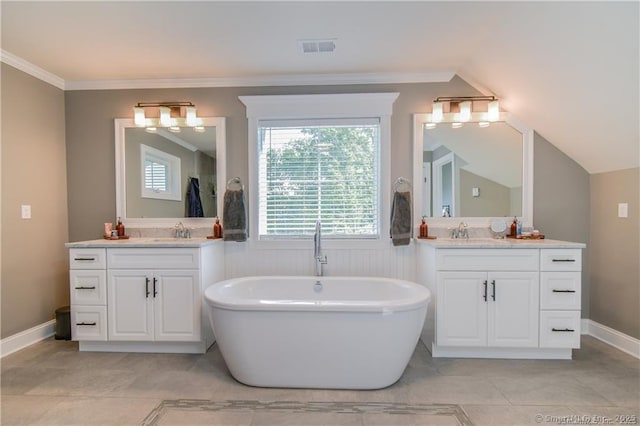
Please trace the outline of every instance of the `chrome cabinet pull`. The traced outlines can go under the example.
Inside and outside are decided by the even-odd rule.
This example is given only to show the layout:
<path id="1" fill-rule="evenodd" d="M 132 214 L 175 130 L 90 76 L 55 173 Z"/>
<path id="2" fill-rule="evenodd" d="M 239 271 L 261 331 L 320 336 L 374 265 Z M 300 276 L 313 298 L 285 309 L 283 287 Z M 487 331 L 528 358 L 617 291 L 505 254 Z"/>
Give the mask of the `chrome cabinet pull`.
<path id="1" fill-rule="evenodd" d="M 488 282 L 486 279 L 483 283 L 484 289 L 483 293 L 483 297 L 484 301 L 487 301 L 487 286 Z"/>
<path id="2" fill-rule="evenodd" d="M 98 324 L 95 322 L 88 323 L 86 322 L 82 322 L 80 323 L 76 323 L 77 326 L 95 326 Z"/>
<path id="3" fill-rule="evenodd" d="M 492 300 L 495 301 L 496 299 L 496 284 L 495 280 L 492 280 Z"/>
<path id="4" fill-rule="evenodd" d="M 553 289 L 552 292 L 557 293 L 574 293 L 577 291 L 573 290 L 559 290 Z"/>
<path id="5" fill-rule="evenodd" d="M 94 286 L 77 286 L 79 287 L 75 287 L 75 289 L 82 290 L 93 290 L 97 288 Z"/>
<path id="6" fill-rule="evenodd" d="M 561 329 L 552 328 L 552 331 L 555 332 L 576 332 L 574 331 L 576 330 L 567 328 Z"/>

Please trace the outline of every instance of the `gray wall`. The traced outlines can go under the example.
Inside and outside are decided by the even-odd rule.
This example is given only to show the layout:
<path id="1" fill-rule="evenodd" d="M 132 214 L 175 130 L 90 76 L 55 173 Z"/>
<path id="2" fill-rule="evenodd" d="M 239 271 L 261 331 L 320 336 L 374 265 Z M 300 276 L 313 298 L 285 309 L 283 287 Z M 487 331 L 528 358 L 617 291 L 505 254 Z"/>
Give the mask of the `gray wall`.
<path id="1" fill-rule="evenodd" d="M 589 262 L 590 212 L 590 203 L 589 174 L 578 164 L 559 150 L 536 132 L 534 138 L 534 227 L 548 238 L 586 243 L 587 247 L 583 252 L 582 293 L 582 318 L 589 318 Z"/>
<path id="2" fill-rule="evenodd" d="M 64 95 L 63 91 L 2 63 L 1 68 L 1 96 L 2 110 L 1 201 L 2 205 L 1 224 L 1 337 L 4 338 L 51 320 L 55 309 L 69 303 L 68 266 L 68 255 L 64 245 L 68 236 L 65 143 Z M 20 219 L 21 204 L 30 204 L 32 209 L 32 220 Z M 91 164 L 99 163 L 101 158 L 92 156 Z"/>
<path id="3" fill-rule="evenodd" d="M 468 217 L 481 217 L 504 216 L 510 217 L 515 215 L 511 209 L 511 189 L 484 177 L 461 169 L 459 187 L 460 195 L 459 216 Z M 479 197 L 473 197 L 472 192 L 472 187 L 479 187 Z M 520 216 L 521 212 L 516 215 Z"/>
<path id="4" fill-rule="evenodd" d="M 630 169 L 591 175 L 591 236 L 590 253 L 588 259 L 590 267 L 590 319 L 640 340 L 640 218 L 639 211 L 640 207 L 639 196 L 640 168 Z M 628 218 L 618 218 L 618 203 L 628 203 Z"/>

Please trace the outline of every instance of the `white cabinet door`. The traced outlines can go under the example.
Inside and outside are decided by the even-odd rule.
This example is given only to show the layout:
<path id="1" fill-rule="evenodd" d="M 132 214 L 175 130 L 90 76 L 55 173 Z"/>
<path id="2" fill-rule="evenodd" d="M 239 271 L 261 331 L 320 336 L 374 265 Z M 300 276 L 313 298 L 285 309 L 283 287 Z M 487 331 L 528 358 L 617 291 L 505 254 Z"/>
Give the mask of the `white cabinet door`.
<path id="1" fill-rule="evenodd" d="M 200 341 L 200 315 L 201 301 L 198 271 L 192 270 L 165 270 L 161 271 L 154 271 L 154 293 L 155 341 Z"/>
<path id="2" fill-rule="evenodd" d="M 453 271 L 451 272 L 438 272 L 437 277 L 437 301 L 436 312 L 437 346 L 487 346 L 487 321 L 486 282 L 487 276 L 486 272 L 467 272 Z"/>
<path id="3" fill-rule="evenodd" d="M 152 341 L 154 336 L 153 325 L 153 306 L 152 271 L 144 270 L 108 270 L 108 332 L 109 340 L 118 341 Z"/>
<path id="4" fill-rule="evenodd" d="M 488 347 L 538 347 L 539 309 L 539 281 L 537 272 L 490 272 L 488 276 L 489 285 L 488 296 Z"/>

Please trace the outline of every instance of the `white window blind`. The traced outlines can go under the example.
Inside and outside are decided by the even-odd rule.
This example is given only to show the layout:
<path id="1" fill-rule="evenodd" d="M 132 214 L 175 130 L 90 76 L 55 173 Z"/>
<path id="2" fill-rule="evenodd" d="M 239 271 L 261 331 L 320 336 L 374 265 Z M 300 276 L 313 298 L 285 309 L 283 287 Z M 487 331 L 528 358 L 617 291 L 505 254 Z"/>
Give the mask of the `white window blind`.
<path id="1" fill-rule="evenodd" d="M 261 120 L 258 124 L 258 147 L 259 233 L 261 239 L 284 237 L 301 237 L 313 234 L 316 220 L 321 220 L 323 236 L 350 238 L 374 238 L 379 236 L 380 165 L 380 125 L 378 117 L 353 119 L 283 120 Z"/>
<path id="2" fill-rule="evenodd" d="M 163 192 L 167 191 L 168 183 L 168 164 L 158 161 L 149 159 L 145 159 L 144 176 L 145 176 L 144 181 L 145 188 L 151 190 L 159 192 Z"/>

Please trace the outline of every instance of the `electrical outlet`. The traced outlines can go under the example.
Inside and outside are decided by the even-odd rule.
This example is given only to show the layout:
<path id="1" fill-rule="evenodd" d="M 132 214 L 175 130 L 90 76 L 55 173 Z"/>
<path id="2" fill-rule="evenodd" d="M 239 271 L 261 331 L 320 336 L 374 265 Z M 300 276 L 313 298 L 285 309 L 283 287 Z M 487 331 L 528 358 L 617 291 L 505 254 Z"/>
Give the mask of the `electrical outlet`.
<path id="1" fill-rule="evenodd" d="M 21 205 L 21 218 L 24 219 L 31 219 L 31 205 Z"/>
<path id="2" fill-rule="evenodd" d="M 619 203 L 618 206 L 618 217 L 621 218 L 627 218 L 628 216 L 628 203 Z"/>

